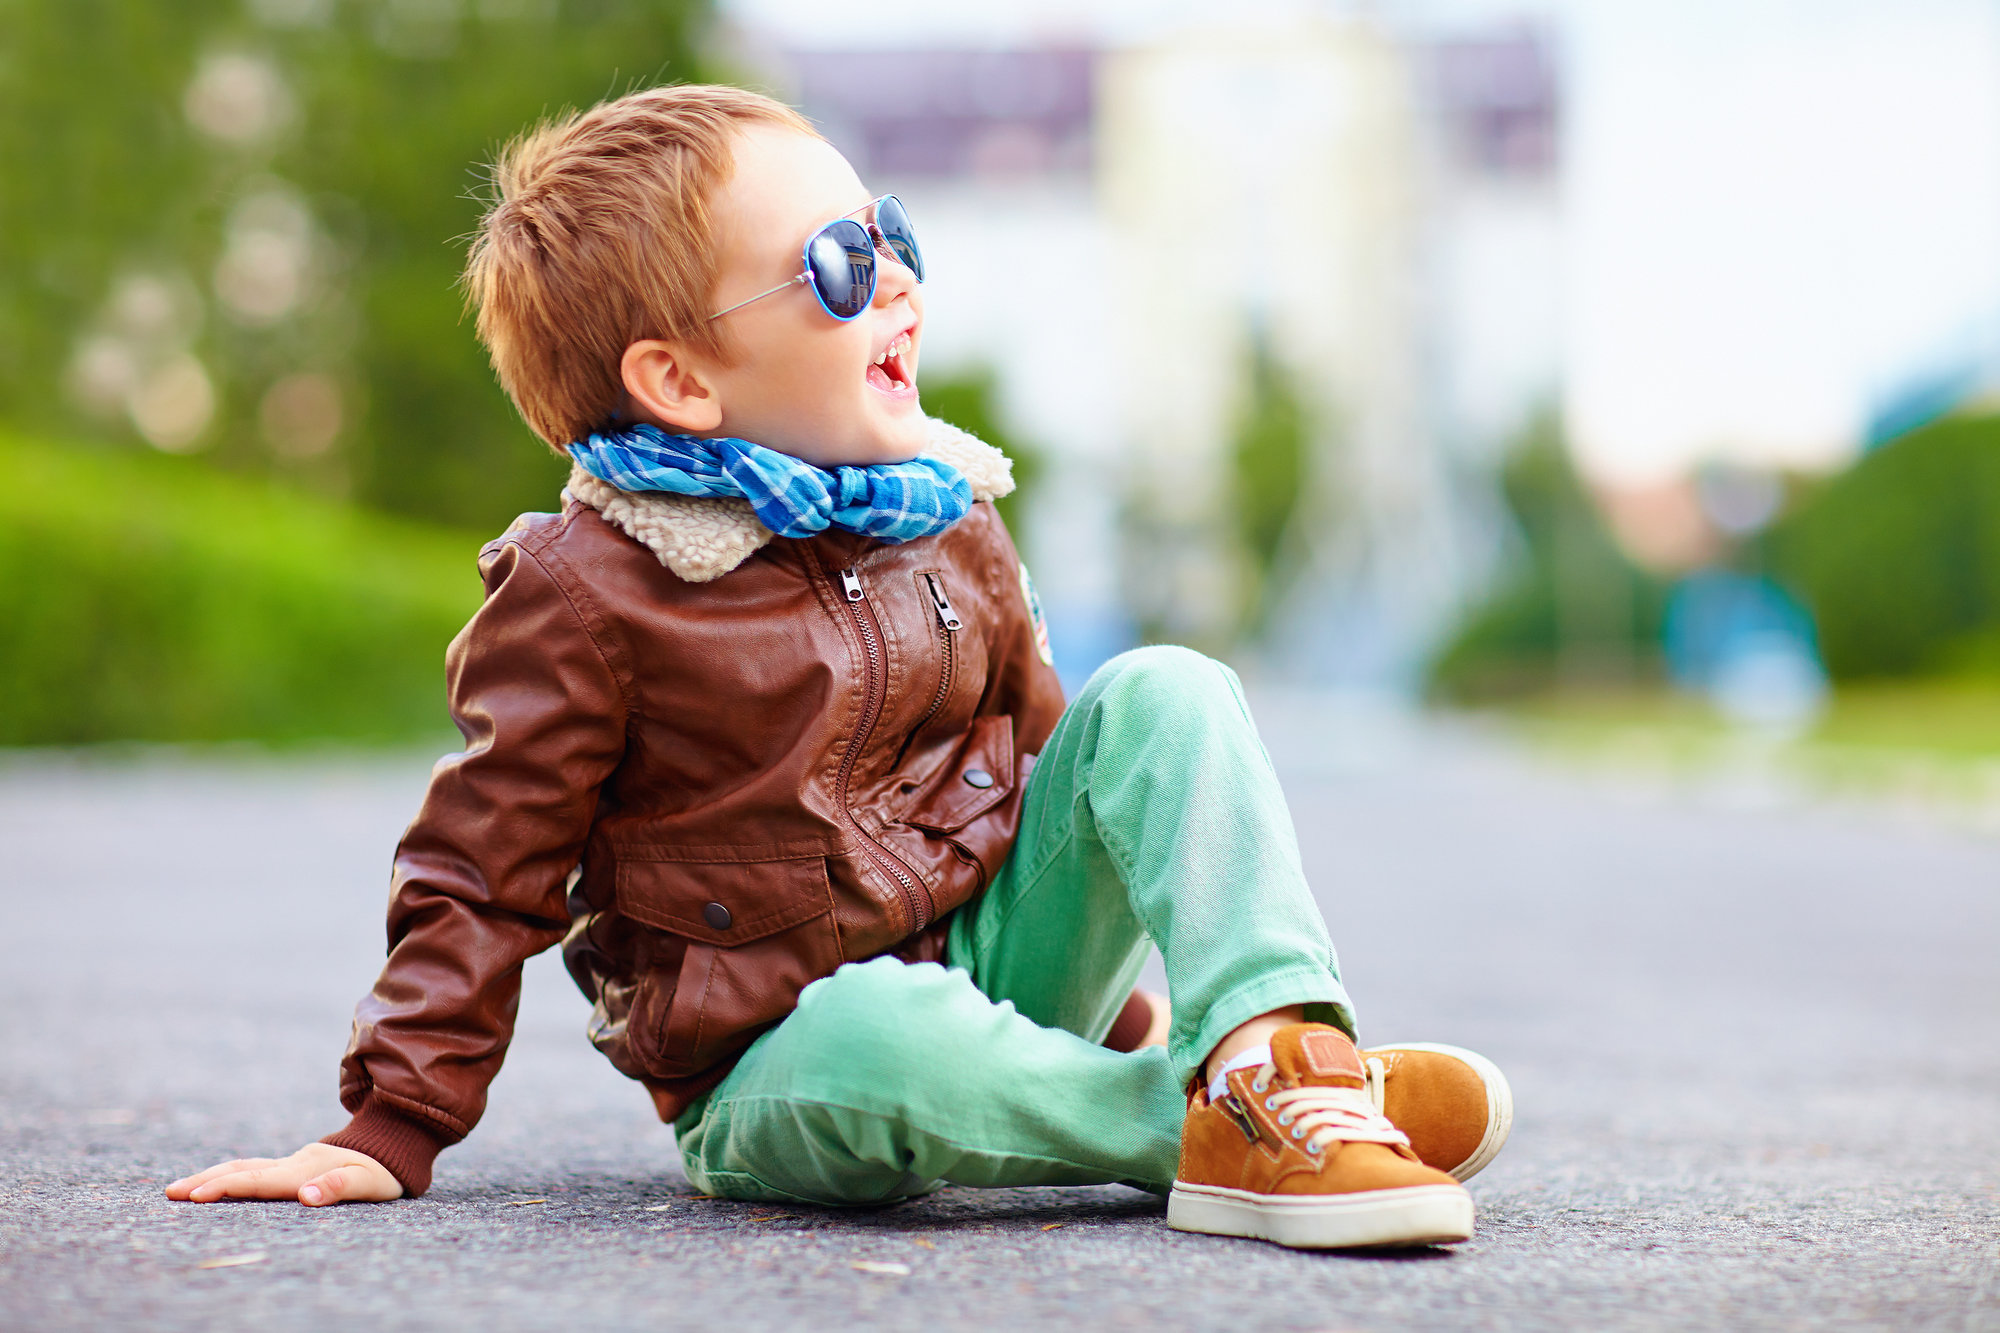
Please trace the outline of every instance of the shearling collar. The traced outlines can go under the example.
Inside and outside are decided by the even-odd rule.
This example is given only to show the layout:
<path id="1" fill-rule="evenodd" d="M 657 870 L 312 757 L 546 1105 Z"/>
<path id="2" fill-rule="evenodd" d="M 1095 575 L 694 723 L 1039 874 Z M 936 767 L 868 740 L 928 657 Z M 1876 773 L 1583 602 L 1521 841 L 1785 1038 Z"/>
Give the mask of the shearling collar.
<path id="1" fill-rule="evenodd" d="M 758 519 L 746 499 L 685 496 L 667 492 L 626 492 L 578 468 L 569 477 L 563 496 L 598 510 L 606 521 L 651 550 L 665 567 L 688 582 L 707 582 L 731 571 L 776 535 Z M 947 423 L 928 418 L 925 455 L 950 464 L 966 476 L 976 500 L 994 500 L 1014 490 L 1011 461 L 1000 450 Z"/>

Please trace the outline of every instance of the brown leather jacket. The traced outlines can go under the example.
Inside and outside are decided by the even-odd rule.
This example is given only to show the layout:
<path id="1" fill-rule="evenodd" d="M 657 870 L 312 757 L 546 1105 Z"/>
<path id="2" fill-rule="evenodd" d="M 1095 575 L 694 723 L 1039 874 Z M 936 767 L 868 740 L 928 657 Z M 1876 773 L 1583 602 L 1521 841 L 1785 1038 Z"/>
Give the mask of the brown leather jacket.
<path id="1" fill-rule="evenodd" d="M 994 506 L 983 502 L 945 533 L 896 546 L 835 530 L 802 540 L 773 539 L 741 502 L 627 495 L 578 473 L 560 515 L 526 515 L 480 554 L 487 599 L 449 651 L 450 703 L 466 749 L 441 761 L 395 859 L 387 966 L 358 1009 L 340 1085 L 352 1123 L 329 1140 L 380 1159 L 413 1194 L 427 1187 L 435 1153 L 473 1128 L 512 1035 L 523 961 L 561 940 L 569 972 L 594 1003 L 590 1037 L 621 1071 L 645 1083 L 666 1120 L 720 1080 L 753 1037 L 789 1013 L 801 988 L 845 963 L 881 955 L 939 958 L 946 915 L 979 894 L 1007 855 L 1018 826 L 1022 781 L 1064 705 L 1019 560 Z M 933 428 L 933 452 L 961 465 L 983 500 L 1012 488 L 1004 456 L 950 428 Z"/>

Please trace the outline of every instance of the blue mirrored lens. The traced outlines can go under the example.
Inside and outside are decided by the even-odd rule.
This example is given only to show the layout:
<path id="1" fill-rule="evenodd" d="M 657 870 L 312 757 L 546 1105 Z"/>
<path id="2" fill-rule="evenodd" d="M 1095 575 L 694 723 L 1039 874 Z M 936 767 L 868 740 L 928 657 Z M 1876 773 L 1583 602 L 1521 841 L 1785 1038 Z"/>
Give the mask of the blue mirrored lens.
<path id="1" fill-rule="evenodd" d="M 925 274 L 922 256 L 907 212 L 899 199 L 893 195 L 887 195 L 878 200 L 876 208 L 876 224 L 889 248 L 899 261 L 911 270 L 919 281 L 923 281 Z"/>
<path id="2" fill-rule="evenodd" d="M 875 251 L 869 233 L 861 224 L 850 220 L 841 220 L 829 224 L 814 235 L 807 247 L 806 258 L 819 299 L 828 312 L 840 320 L 852 319 L 866 309 L 874 294 L 876 277 Z"/>

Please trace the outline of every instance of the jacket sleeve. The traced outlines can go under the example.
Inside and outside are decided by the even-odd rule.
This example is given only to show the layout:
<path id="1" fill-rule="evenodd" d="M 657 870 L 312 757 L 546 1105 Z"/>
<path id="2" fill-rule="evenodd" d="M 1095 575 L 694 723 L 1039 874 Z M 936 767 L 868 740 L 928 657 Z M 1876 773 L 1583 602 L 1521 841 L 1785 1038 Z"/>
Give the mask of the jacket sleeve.
<path id="1" fill-rule="evenodd" d="M 1002 609 L 990 640 L 989 678 L 994 711 L 1013 716 L 1016 755 L 1038 755 L 1053 730 L 1065 706 L 1062 685 L 1047 654 L 1047 629 L 1030 578 L 996 509 L 992 517 L 1004 569 L 993 602 Z"/>
<path id="2" fill-rule="evenodd" d="M 375 988 L 359 1003 L 341 1071 L 341 1102 L 354 1118 L 325 1142 L 362 1151 L 388 1167 L 411 1196 L 427 1190 L 437 1152 L 463 1138 L 478 1121 L 513 1032 L 524 960 L 559 941 L 568 925 L 563 886 L 581 854 L 602 785 L 623 755 L 626 696 L 593 627 L 540 560 L 505 537 L 481 553 L 486 600 L 447 653 L 450 707 L 466 748 L 438 763 L 419 812 L 396 850 L 388 919 L 388 958 Z"/>

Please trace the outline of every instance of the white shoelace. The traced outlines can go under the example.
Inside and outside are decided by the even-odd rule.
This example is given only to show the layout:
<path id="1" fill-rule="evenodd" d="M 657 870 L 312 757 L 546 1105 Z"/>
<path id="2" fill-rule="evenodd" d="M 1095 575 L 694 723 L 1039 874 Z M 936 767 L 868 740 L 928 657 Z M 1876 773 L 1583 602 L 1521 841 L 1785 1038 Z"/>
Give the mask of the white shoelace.
<path id="1" fill-rule="evenodd" d="M 1407 1145 L 1408 1138 L 1383 1116 L 1386 1071 L 1382 1059 L 1371 1057 L 1364 1061 L 1364 1086 L 1358 1089 L 1312 1085 L 1269 1091 L 1277 1072 L 1266 1046 L 1240 1053 L 1225 1064 L 1210 1085 L 1211 1101 L 1228 1094 L 1227 1075 L 1235 1070 L 1258 1067 L 1249 1089 L 1254 1096 L 1263 1099 L 1266 1110 L 1277 1112 L 1277 1122 L 1315 1156 L 1331 1142 L 1371 1142 L 1392 1145 Z"/>
<path id="2" fill-rule="evenodd" d="M 1290 1136 L 1315 1156 L 1333 1142 L 1368 1142 L 1389 1145 L 1407 1145 L 1408 1137 L 1385 1118 L 1379 1110 L 1380 1062 L 1373 1060 L 1367 1087 L 1351 1088 L 1308 1085 L 1270 1091 L 1270 1085 L 1277 1072 L 1274 1065 L 1264 1064 L 1250 1084 L 1250 1093 L 1262 1099 L 1265 1109 L 1277 1112 L 1277 1125 L 1289 1128 Z"/>

